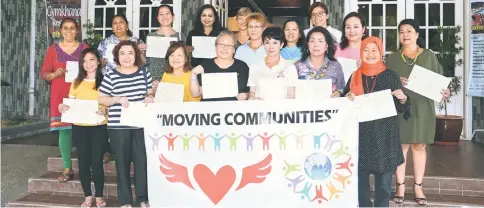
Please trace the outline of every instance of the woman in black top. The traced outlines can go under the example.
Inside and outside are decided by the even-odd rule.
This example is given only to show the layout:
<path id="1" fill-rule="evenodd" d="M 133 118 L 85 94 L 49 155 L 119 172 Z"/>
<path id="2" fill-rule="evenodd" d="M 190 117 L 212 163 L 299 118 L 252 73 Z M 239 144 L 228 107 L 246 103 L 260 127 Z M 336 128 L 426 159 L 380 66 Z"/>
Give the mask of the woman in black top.
<path id="1" fill-rule="evenodd" d="M 397 122 L 397 116 L 390 117 L 366 122 L 360 122 L 359 127 L 359 154 L 358 183 L 359 207 L 372 207 L 372 203 L 370 199 L 370 187 L 369 180 L 370 174 L 374 174 L 375 192 L 374 207 L 389 207 L 389 202 L 391 195 L 392 176 L 398 166 L 404 162 L 403 154 L 400 141 L 399 130 Z M 376 37 L 369 37 L 362 41 L 360 53 L 362 62 L 360 67 L 353 74 L 343 92 L 351 101 L 356 96 L 389 89 L 392 91 L 394 103 L 397 111 L 403 112 L 406 119 L 410 117 L 409 113 L 410 105 L 406 95 L 401 91 L 402 86 L 398 76 L 395 72 L 386 69 L 382 61 L 383 54 L 382 41 Z"/>
<path id="2" fill-rule="evenodd" d="M 216 50 L 217 58 L 206 60 L 192 70 L 191 77 L 190 90 L 192 97 L 197 97 L 202 96 L 202 101 L 226 101 L 247 100 L 249 91 L 249 87 L 247 87 L 249 68 L 244 62 L 233 58 L 235 51 L 235 45 L 237 40 L 235 36 L 232 32 L 224 30 L 217 36 L 216 43 Z M 235 97 L 204 99 L 202 91 L 202 84 L 201 73 L 237 73 L 238 95 Z"/>
<path id="3" fill-rule="evenodd" d="M 186 46 L 192 46 L 192 36 L 204 36 L 217 37 L 221 30 L 223 30 L 220 21 L 218 14 L 213 6 L 208 3 L 200 8 L 197 17 L 193 30 L 189 32 L 186 41 Z M 193 67 L 200 65 L 206 59 L 200 58 L 192 58 L 191 63 Z M 194 47 L 191 47 L 192 52 Z"/>

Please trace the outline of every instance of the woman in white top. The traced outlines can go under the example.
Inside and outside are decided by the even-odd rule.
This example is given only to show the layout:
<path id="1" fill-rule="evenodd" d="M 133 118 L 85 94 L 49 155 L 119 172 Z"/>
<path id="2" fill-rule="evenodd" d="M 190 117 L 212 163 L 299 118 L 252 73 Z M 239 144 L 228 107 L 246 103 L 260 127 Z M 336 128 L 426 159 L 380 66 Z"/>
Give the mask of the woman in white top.
<path id="1" fill-rule="evenodd" d="M 281 28 L 277 27 L 271 27 L 264 30 L 262 37 L 266 54 L 264 63 L 258 63 L 254 64 L 249 67 L 249 73 L 248 86 L 250 87 L 249 100 L 258 99 L 295 99 L 295 88 L 297 80 L 298 80 L 297 73 L 295 66 L 292 62 L 281 57 L 280 52 L 284 44 L 284 35 Z M 269 85 L 273 88 L 275 84 L 281 87 L 288 87 L 284 90 L 280 90 L 279 93 L 265 91 L 272 88 L 264 87 Z"/>

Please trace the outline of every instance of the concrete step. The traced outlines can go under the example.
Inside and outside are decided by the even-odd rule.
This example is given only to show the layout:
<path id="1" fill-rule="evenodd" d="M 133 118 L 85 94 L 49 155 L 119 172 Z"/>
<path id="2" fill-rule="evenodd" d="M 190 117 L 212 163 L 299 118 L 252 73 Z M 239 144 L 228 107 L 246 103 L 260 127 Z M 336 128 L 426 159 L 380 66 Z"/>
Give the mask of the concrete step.
<path id="1" fill-rule="evenodd" d="M 47 171 L 63 171 L 63 162 L 61 158 L 62 157 L 50 157 L 48 158 L 47 167 Z M 114 161 L 110 161 L 110 162 L 104 164 L 104 172 L 107 173 L 114 173 L 115 175 L 116 170 Z M 72 167 L 73 169 L 77 174 L 78 170 L 78 159 L 74 157 L 72 157 Z M 131 174 L 133 174 L 133 164 L 131 164 Z"/>
<path id="2" fill-rule="evenodd" d="M 79 179 L 79 174 L 74 174 L 73 180 L 65 182 L 59 182 L 57 178 L 60 176 L 61 172 L 48 172 L 40 177 L 34 178 L 30 178 L 28 182 L 28 192 L 30 193 L 62 195 L 73 196 L 77 196 L 81 197 L 85 195 L 84 194 L 81 183 Z M 103 194 L 105 198 L 117 198 L 117 191 L 116 176 L 112 174 L 105 174 L 105 180 Z M 131 178 L 132 187 L 132 191 L 134 195 L 134 185 L 133 178 Z M 93 182 L 91 182 L 91 189 L 94 194 L 94 190 L 95 191 Z"/>
<path id="3" fill-rule="evenodd" d="M 451 195 L 429 194 L 425 194 L 427 199 L 427 204 L 425 207 L 484 207 L 484 197 L 461 196 Z M 391 199 L 390 203 L 390 207 L 424 207 L 419 205 L 415 202 L 413 193 L 405 193 L 405 202 L 401 204 L 394 203 Z"/>
<path id="4" fill-rule="evenodd" d="M 60 195 L 48 194 L 33 193 L 29 193 L 20 197 L 16 200 L 7 202 L 7 207 L 80 207 L 80 206 L 84 200 L 84 197 Z M 107 207 L 117 207 L 121 206 L 116 199 L 106 199 Z M 92 206 L 94 207 L 97 205 L 93 202 Z"/>

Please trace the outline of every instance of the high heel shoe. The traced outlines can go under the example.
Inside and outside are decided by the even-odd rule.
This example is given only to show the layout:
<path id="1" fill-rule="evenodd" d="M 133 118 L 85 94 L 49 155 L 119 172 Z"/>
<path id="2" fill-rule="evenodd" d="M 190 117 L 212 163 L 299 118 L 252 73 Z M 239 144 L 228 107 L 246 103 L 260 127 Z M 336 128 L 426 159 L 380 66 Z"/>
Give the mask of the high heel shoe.
<path id="1" fill-rule="evenodd" d="M 393 201 L 398 204 L 404 203 L 405 199 L 404 200 L 404 196 L 402 196 L 394 195 L 393 197 Z M 399 187 L 399 186 L 404 185 L 406 184 L 404 183 L 396 183 L 396 189 L 400 188 Z"/>
<path id="2" fill-rule="evenodd" d="M 427 199 L 424 197 L 417 197 L 415 190 L 415 186 L 420 186 L 422 189 L 423 192 L 423 186 L 422 188 L 423 183 L 417 184 L 419 183 L 414 183 L 414 187 L 413 187 L 415 195 L 415 199 L 414 197 L 416 203 L 419 205 L 423 206 L 427 204 Z"/>

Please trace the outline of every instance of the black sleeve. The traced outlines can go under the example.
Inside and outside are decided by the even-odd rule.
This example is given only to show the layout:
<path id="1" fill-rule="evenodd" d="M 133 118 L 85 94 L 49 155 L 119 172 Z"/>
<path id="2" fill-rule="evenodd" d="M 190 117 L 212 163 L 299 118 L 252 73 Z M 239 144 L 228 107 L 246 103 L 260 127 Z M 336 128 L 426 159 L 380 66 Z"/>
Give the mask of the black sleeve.
<path id="1" fill-rule="evenodd" d="M 193 30 L 189 32 L 187 37 L 186 38 L 186 45 L 188 46 L 192 46 L 192 39 L 193 33 L 192 35 L 193 31 Z"/>
<path id="2" fill-rule="evenodd" d="M 239 64 L 238 69 L 239 75 L 240 77 L 238 81 L 239 81 L 239 93 L 248 92 L 250 91 L 250 87 L 247 86 L 249 73 L 249 69 L 248 65 L 244 62 L 236 59 L 237 63 Z"/>
<path id="3" fill-rule="evenodd" d="M 341 95 L 342 96 L 346 96 L 346 94 L 348 94 L 350 90 L 350 84 L 352 79 L 352 75 L 351 75 L 347 82 L 345 87 Z"/>

